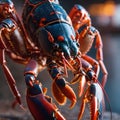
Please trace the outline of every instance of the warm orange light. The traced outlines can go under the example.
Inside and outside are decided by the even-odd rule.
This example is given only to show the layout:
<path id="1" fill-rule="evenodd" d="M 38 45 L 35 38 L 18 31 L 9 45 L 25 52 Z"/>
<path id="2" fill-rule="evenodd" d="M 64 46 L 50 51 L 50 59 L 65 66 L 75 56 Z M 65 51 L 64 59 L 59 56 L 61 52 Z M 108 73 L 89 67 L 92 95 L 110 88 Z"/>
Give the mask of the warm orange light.
<path id="1" fill-rule="evenodd" d="M 89 13 L 94 16 L 113 16 L 113 15 L 115 11 L 115 5 L 114 1 L 110 0 L 107 1 L 107 2 L 99 4 L 92 4 L 89 8 Z"/>

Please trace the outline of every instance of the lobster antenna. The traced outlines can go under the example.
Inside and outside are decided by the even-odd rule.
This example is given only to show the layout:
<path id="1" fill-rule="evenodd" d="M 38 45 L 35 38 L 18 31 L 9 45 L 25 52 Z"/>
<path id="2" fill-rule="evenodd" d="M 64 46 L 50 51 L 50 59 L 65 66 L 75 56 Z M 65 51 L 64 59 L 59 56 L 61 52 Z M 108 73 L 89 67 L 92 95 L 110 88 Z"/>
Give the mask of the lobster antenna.
<path id="1" fill-rule="evenodd" d="M 110 112 L 111 116 L 110 114 L 110 119 L 112 120 L 112 108 L 110 102 L 110 100 L 105 90 L 99 81 L 97 80 L 98 83 L 102 89 L 106 99 L 109 106 Z"/>
<path id="2" fill-rule="evenodd" d="M 73 67 L 68 61 L 65 57 L 64 54 L 61 54 L 62 60 L 64 60 L 64 62 L 71 71 L 74 71 L 74 68 Z"/>
<path id="3" fill-rule="evenodd" d="M 68 76 L 67 68 L 64 58 L 62 59 L 64 66 L 64 73 L 67 78 Z"/>

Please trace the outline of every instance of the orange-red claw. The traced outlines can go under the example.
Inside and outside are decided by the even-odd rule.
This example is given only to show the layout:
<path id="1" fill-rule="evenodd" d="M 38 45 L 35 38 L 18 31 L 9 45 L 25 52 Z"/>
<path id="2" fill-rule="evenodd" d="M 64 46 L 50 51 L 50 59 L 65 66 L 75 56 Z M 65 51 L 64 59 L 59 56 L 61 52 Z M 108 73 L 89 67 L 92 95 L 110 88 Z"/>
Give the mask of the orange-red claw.
<path id="1" fill-rule="evenodd" d="M 65 87 L 60 89 L 65 96 L 71 101 L 71 104 L 69 108 L 72 109 L 76 103 L 76 98 L 77 100 L 76 95 L 73 90 L 69 85 L 65 85 Z"/>
<path id="2" fill-rule="evenodd" d="M 67 97 L 71 102 L 71 104 L 69 108 L 73 108 L 76 103 L 76 95 L 71 87 L 67 84 L 63 87 L 58 87 L 55 82 L 53 82 L 52 87 L 52 91 L 53 95 L 56 100 L 60 105 L 64 105 L 66 103 Z"/>
<path id="3" fill-rule="evenodd" d="M 67 98 L 65 96 L 57 86 L 55 82 L 55 80 L 52 84 L 52 93 L 54 97 L 58 104 L 63 105 L 66 103 Z"/>

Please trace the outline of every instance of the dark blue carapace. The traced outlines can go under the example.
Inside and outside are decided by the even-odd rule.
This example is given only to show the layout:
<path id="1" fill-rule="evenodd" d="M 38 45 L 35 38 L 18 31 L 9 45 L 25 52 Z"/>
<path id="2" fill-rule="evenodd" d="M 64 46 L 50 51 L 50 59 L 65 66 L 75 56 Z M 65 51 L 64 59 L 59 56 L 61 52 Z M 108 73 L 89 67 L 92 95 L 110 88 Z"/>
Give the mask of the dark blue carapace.
<path id="1" fill-rule="evenodd" d="M 42 0 L 36 1 L 32 0 L 28 0 L 25 5 L 23 15 L 23 21 L 26 29 L 29 35 L 32 39 L 33 41 L 39 48 L 42 52 L 42 54 L 48 57 L 54 57 L 55 54 L 53 53 L 59 52 L 63 52 L 66 59 L 68 59 L 71 57 L 76 57 L 78 53 L 78 44 L 75 39 L 76 36 L 70 20 L 65 10 L 56 2 L 51 2 L 47 0 Z M 54 46 L 57 45 L 57 48 Z"/>

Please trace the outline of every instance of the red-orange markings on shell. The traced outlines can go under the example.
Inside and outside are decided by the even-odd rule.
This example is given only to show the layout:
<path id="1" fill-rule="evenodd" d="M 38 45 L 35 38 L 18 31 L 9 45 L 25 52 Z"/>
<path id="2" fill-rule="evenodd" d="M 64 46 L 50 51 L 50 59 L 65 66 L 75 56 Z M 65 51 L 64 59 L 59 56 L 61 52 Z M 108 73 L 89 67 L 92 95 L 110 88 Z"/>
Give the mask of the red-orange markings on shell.
<path id="1" fill-rule="evenodd" d="M 58 36 L 58 40 L 60 41 L 64 41 L 64 37 L 62 36 Z"/>
<path id="2" fill-rule="evenodd" d="M 46 21 L 46 18 L 41 18 L 39 24 L 39 26 L 44 26 L 44 22 Z"/>

